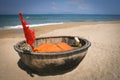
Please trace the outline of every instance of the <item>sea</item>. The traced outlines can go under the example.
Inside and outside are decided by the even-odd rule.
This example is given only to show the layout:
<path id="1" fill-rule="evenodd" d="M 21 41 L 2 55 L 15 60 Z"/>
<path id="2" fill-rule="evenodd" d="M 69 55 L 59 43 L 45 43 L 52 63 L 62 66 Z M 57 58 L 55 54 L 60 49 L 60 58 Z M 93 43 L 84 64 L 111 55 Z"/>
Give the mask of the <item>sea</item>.
<path id="1" fill-rule="evenodd" d="M 46 25 L 52 25 L 61 24 L 73 22 L 98 22 L 113 21 L 120 21 L 120 15 L 106 15 L 90 14 L 23 14 L 24 19 L 28 22 L 30 27 L 34 27 L 38 26 L 43 27 Z M 21 23 L 19 17 L 19 15 L 0 15 L 0 30 L 3 29 L 9 29 L 22 28 Z"/>

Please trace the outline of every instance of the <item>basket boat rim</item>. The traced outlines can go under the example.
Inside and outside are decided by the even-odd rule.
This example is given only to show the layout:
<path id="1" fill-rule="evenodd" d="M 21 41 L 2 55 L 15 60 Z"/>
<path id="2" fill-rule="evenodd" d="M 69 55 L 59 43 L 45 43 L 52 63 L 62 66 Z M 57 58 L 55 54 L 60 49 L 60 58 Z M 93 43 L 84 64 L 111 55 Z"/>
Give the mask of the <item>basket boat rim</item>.
<path id="1" fill-rule="evenodd" d="M 50 53 L 46 52 L 47 53 L 43 52 L 38 52 L 28 51 L 24 51 L 20 49 L 19 50 L 18 44 L 20 44 L 22 42 L 27 42 L 25 40 L 18 42 L 15 46 L 14 44 L 14 48 L 18 53 L 22 54 L 33 55 L 41 55 L 46 56 L 59 55 L 73 54 L 74 54 L 83 52 L 87 50 L 91 45 L 91 42 L 86 39 L 82 38 L 77 36 L 77 37 L 82 40 L 85 42 L 85 46 L 84 44 L 82 47 L 75 49 L 62 52 L 48 52 Z M 74 38 L 72 37 L 76 37 L 76 36 L 49 36 L 51 37 L 39 37 L 35 39 L 37 40 L 47 38 L 58 38 L 69 37 L 67 38 L 71 37 Z"/>

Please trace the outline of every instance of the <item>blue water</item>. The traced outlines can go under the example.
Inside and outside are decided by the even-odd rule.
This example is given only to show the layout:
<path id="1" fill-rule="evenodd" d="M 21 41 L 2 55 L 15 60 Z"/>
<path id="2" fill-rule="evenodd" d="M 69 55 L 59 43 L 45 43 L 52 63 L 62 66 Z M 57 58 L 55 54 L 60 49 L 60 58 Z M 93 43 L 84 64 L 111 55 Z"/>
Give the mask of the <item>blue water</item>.
<path id="1" fill-rule="evenodd" d="M 28 22 L 31 24 L 29 25 L 35 25 L 44 24 L 61 23 L 76 22 L 93 22 L 108 21 L 115 21 L 120 20 L 120 15 L 91 15 L 85 14 L 87 15 L 83 14 L 40 14 L 34 15 L 36 14 L 32 15 L 25 15 L 23 14 L 24 19 Z M 19 18 L 19 16 L 17 15 L 0 15 L 0 28 L 6 28 L 6 27 L 8 28 L 13 27 L 11 28 L 15 27 L 14 28 L 18 26 L 19 25 L 21 25 Z"/>

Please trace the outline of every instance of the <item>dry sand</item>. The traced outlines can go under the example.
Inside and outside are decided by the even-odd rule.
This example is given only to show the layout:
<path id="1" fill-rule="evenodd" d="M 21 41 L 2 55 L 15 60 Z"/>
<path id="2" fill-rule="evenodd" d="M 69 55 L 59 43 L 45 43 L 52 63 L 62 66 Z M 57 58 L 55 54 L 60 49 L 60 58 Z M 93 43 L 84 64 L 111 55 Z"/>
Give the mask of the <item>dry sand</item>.
<path id="1" fill-rule="evenodd" d="M 34 77 L 32 77 L 25 71 L 21 69 L 18 65 L 19 57 L 17 53 L 13 48 L 13 45 L 19 41 L 23 40 L 24 38 L 23 33 L 21 29 L 7 30 L 0 30 L 0 74 L 0 80 L 120 80 L 120 21 L 116 21 L 118 22 L 99 22 L 79 23 L 69 23 L 58 25 L 50 26 L 38 27 L 33 29 L 36 31 L 36 35 L 40 37 L 43 36 L 57 36 L 64 35 L 77 36 L 85 38 L 89 40 L 92 44 L 90 48 L 89 47 L 88 52 L 87 54 L 83 60 L 79 65 L 77 68 L 70 72 L 64 74 L 51 76 L 42 76 L 34 74 Z"/>

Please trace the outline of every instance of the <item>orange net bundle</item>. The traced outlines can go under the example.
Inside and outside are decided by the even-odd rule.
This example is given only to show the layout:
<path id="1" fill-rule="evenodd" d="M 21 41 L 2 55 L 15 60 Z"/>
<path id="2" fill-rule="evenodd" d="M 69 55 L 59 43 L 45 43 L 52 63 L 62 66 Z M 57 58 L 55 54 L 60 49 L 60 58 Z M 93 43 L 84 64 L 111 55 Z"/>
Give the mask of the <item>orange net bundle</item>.
<path id="1" fill-rule="evenodd" d="M 60 42 L 56 44 L 46 43 L 45 43 L 34 48 L 34 52 L 59 52 L 63 51 L 72 50 L 73 48 L 66 43 L 64 42 Z"/>

